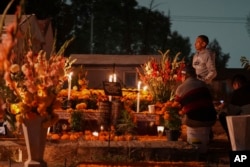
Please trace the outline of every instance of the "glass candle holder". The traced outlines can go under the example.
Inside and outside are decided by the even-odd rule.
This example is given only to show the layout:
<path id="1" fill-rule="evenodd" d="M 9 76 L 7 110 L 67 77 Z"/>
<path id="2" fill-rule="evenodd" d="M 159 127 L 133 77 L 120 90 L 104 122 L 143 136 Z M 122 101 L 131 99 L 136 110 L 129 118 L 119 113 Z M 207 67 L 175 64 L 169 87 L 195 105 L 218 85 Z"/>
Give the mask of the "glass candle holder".
<path id="1" fill-rule="evenodd" d="M 157 128 L 158 136 L 162 136 L 164 131 L 164 126 L 157 126 Z"/>

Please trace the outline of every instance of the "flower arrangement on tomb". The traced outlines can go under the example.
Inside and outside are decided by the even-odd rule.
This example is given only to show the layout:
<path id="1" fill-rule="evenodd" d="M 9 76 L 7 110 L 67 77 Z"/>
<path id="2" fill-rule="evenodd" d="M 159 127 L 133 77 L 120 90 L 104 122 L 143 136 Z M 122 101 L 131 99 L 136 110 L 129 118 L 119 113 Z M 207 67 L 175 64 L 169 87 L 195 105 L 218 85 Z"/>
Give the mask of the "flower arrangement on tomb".
<path id="1" fill-rule="evenodd" d="M 31 41 L 27 42 L 28 48 L 25 55 L 20 59 L 14 52 L 16 41 L 19 40 L 18 21 L 21 17 L 19 8 L 16 15 L 16 20 L 5 29 L 5 37 L 1 39 L 0 48 L 0 66 L 1 76 L 5 82 L 0 86 L 12 93 L 4 94 L 2 101 L 7 104 L 7 111 L 16 116 L 16 122 L 22 123 L 24 119 L 31 119 L 37 115 L 41 116 L 45 118 L 44 126 L 48 127 L 55 123 L 58 117 L 53 111 L 55 108 L 60 107 L 60 103 L 57 99 L 57 95 L 61 88 L 70 70 L 71 66 L 74 61 L 63 56 L 64 50 L 71 41 L 71 39 L 65 43 L 57 53 L 53 51 L 48 58 L 47 55 L 43 50 L 38 53 L 34 53 L 32 50 L 32 46 Z M 2 25 L 0 25 L 1 35 L 2 33 Z M 13 96 L 11 99 L 9 95 Z"/>
<path id="2" fill-rule="evenodd" d="M 173 97 L 173 94 L 176 88 L 179 84 L 181 81 L 181 72 L 182 70 L 185 66 L 184 60 L 178 60 L 180 53 L 177 53 L 175 57 L 172 59 L 170 55 L 170 50 L 168 50 L 164 53 L 160 51 L 158 52 L 162 55 L 160 61 L 153 57 L 150 58 L 149 61 L 142 65 L 142 72 L 138 71 L 141 80 L 143 84 L 148 86 L 149 92 L 151 93 L 153 97 L 153 101 L 155 102 L 159 101 L 160 102 L 165 102 Z"/>
<path id="3" fill-rule="evenodd" d="M 180 111 L 181 109 L 181 105 L 173 100 L 174 94 L 177 87 L 181 82 L 181 71 L 185 68 L 185 63 L 183 59 L 179 60 L 180 53 L 178 53 L 172 58 L 170 54 L 170 50 L 168 50 L 164 53 L 160 51 L 158 52 L 162 55 L 160 61 L 153 57 L 149 59 L 149 61 L 142 65 L 142 72 L 138 71 L 141 80 L 143 84 L 148 86 L 149 92 L 152 96 L 152 100 L 155 105 L 156 109 L 156 113 L 158 116 L 156 119 L 156 124 L 160 125 L 164 125 L 166 129 L 173 130 L 180 130 L 182 123 L 182 116 Z M 160 105 L 160 109 L 158 109 L 159 107 Z"/>

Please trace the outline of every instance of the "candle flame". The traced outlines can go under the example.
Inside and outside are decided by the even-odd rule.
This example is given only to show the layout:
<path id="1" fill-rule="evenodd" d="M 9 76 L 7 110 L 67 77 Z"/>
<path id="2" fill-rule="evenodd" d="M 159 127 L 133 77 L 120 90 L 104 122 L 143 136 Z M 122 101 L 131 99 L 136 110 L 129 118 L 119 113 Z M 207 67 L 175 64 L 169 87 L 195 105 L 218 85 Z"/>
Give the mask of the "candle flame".
<path id="1" fill-rule="evenodd" d="M 98 135 L 98 132 L 95 131 L 91 134 L 94 134 L 92 135 L 98 137 L 99 133 Z"/>

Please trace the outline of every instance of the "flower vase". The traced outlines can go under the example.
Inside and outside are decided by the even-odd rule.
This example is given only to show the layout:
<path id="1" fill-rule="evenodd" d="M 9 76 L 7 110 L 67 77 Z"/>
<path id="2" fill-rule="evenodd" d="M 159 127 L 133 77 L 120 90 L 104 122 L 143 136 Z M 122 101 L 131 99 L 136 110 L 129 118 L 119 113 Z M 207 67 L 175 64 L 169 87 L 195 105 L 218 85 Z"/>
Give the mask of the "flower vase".
<path id="1" fill-rule="evenodd" d="M 181 135 L 180 130 L 166 130 L 166 136 L 168 141 L 178 141 L 178 139 L 180 136 Z"/>
<path id="2" fill-rule="evenodd" d="M 24 167 L 47 167 L 47 163 L 43 160 L 43 158 L 45 147 L 46 142 L 47 128 L 44 128 L 43 125 L 44 118 L 40 116 L 35 116 L 35 117 L 28 119 L 24 119 L 22 124 L 25 142 L 26 143 L 28 158 L 26 162 L 25 160 Z"/>

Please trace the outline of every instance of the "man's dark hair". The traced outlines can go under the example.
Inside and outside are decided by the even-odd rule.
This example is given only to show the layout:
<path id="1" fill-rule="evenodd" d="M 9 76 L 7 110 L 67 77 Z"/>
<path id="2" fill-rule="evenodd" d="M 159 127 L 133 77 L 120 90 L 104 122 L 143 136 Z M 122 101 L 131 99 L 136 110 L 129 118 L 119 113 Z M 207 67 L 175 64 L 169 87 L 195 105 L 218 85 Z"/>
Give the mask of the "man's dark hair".
<path id="1" fill-rule="evenodd" d="M 208 46 L 209 43 L 209 38 L 205 35 L 199 35 L 198 37 L 202 39 Z"/>
<path id="2" fill-rule="evenodd" d="M 196 77 L 196 73 L 194 68 L 191 66 L 190 65 L 186 66 L 183 70 L 183 74 L 184 74 L 189 77 Z"/>
<path id="3" fill-rule="evenodd" d="M 237 74 L 233 76 L 232 81 L 232 85 L 235 83 L 237 83 L 242 86 L 248 83 L 248 81 L 246 77 L 244 75 L 240 74 Z"/>

